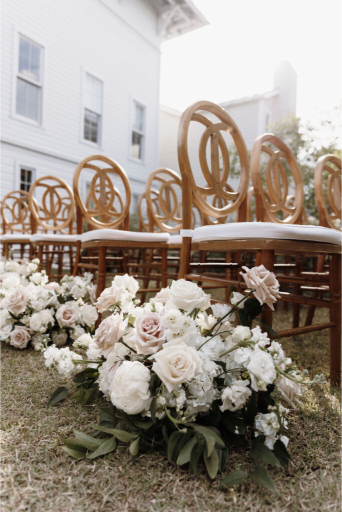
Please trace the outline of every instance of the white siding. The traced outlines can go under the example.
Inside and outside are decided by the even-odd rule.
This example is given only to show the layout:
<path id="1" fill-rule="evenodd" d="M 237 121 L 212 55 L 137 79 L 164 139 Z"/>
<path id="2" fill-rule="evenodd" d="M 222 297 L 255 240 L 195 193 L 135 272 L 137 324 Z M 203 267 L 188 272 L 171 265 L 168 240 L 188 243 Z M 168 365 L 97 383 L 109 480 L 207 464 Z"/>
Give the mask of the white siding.
<path id="1" fill-rule="evenodd" d="M 160 40 L 157 34 L 157 16 L 150 3 L 145 0 L 124 1 L 110 0 L 59 0 L 53 3 L 42 0 L 19 1 L 4 0 L 2 6 L 2 172 L 2 196 L 14 188 L 16 164 L 20 154 L 20 164 L 37 168 L 37 177 L 54 172 L 71 183 L 73 171 L 77 163 L 90 154 L 103 154 L 117 161 L 129 174 L 133 191 L 140 192 L 149 173 L 158 166 L 158 132 Z M 17 63 L 15 51 L 15 41 L 19 31 L 44 47 L 43 110 L 43 126 L 36 126 L 17 119 L 13 116 L 14 89 L 13 78 Z M 103 81 L 103 111 L 101 148 L 82 142 L 82 129 L 83 81 L 85 72 L 90 72 Z M 132 107 L 134 99 L 146 105 L 146 142 L 144 163 L 133 162 L 129 157 L 130 152 Z"/>

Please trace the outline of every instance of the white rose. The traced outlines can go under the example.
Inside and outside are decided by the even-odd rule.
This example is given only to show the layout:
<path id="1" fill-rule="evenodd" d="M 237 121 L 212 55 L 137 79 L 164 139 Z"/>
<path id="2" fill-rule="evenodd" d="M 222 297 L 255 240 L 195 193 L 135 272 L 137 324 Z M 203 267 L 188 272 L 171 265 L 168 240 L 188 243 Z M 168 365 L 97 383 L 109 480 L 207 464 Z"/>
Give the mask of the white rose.
<path id="1" fill-rule="evenodd" d="M 133 415 L 142 413 L 149 410 L 151 404 L 152 398 L 149 388 L 150 378 L 150 371 L 141 363 L 137 361 L 124 361 L 121 365 L 115 372 L 113 380 L 113 390 L 111 394 L 111 400 L 114 406 L 128 414 Z"/>
<path id="2" fill-rule="evenodd" d="M 235 327 L 231 335 L 232 342 L 235 344 L 242 342 L 242 341 L 250 339 L 252 335 L 251 331 L 248 326 L 237 325 L 239 326 Z"/>
<path id="3" fill-rule="evenodd" d="M 176 280 L 178 281 L 173 281 L 171 286 L 169 290 L 169 295 L 170 299 L 175 306 L 180 309 L 190 312 L 197 308 L 201 310 L 205 310 L 210 307 L 210 295 L 205 294 L 203 290 L 199 288 L 197 284 L 183 279 Z"/>
<path id="4" fill-rule="evenodd" d="M 26 292 L 24 287 L 20 287 L 10 293 L 5 299 L 5 305 L 8 310 L 14 315 L 18 315 L 24 312 L 26 308 L 27 304 L 27 297 Z"/>
<path id="5" fill-rule="evenodd" d="M 214 303 L 216 304 L 212 304 L 211 307 L 212 311 L 215 316 L 216 317 L 221 319 L 227 315 L 231 309 L 231 307 L 226 304 L 220 303 Z"/>
<path id="6" fill-rule="evenodd" d="M 242 309 L 244 306 L 244 300 L 242 299 L 246 299 L 245 295 L 242 294 L 238 292 L 232 292 L 230 296 L 230 302 L 233 306 L 237 304 L 238 302 L 243 301 L 237 307 L 238 309 Z"/>
<path id="7" fill-rule="evenodd" d="M 3 276 L 2 285 L 3 288 L 7 290 L 9 290 L 13 288 L 17 288 L 20 284 L 20 276 L 15 273 L 8 273 Z"/>
<path id="8" fill-rule="evenodd" d="M 75 310 L 70 306 L 68 304 L 64 304 L 58 309 L 56 314 L 56 318 L 60 327 L 75 327 L 75 326 L 77 319 L 77 314 Z"/>
<path id="9" fill-rule="evenodd" d="M 161 323 L 161 317 L 156 313 L 148 313 L 136 319 L 135 326 L 135 337 L 129 341 L 135 344 L 138 354 L 153 354 L 158 350 L 165 341 L 164 329 Z"/>
<path id="10" fill-rule="evenodd" d="M 301 386 L 297 383 L 283 376 L 277 378 L 275 382 L 276 388 L 281 391 L 282 396 L 281 399 L 283 405 L 292 407 L 292 408 L 296 409 L 295 402 L 300 405 L 300 403 L 296 397 L 302 395 L 302 390 Z"/>
<path id="11" fill-rule="evenodd" d="M 121 363 L 125 360 L 125 356 L 130 355 L 131 351 L 125 346 L 121 343 L 116 343 L 111 351 L 106 357 L 106 361 L 98 368 L 99 374 L 99 388 L 105 396 L 110 398 L 111 393 L 114 389 L 113 379 L 116 371 Z M 96 360 L 96 357 L 90 357 L 91 360 Z M 88 355 L 89 349 L 87 353 L 88 358 Z"/>
<path id="12" fill-rule="evenodd" d="M 14 272 L 18 273 L 20 268 L 20 264 L 18 262 L 11 260 L 7 260 L 5 264 L 5 271 L 8 272 Z"/>
<path id="13" fill-rule="evenodd" d="M 122 276 L 115 276 L 115 277 L 112 283 L 112 286 L 123 287 L 129 292 L 132 297 L 136 297 L 135 296 L 139 288 L 139 284 L 137 280 L 127 274 L 126 274 Z"/>
<path id="14" fill-rule="evenodd" d="M 162 288 L 155 296 L 153 300 L 155 301 L 153 302 L 164 304 L 169 300 L 169 287 L 165 288 Z"/>
<path id="15" fill-rule="evenodd" d="M 170 392 L 174 390 L 180 383 L 188 382 L 196 376 L 201 374 L 202 370 L 201 360 L 196 350 L 177 339 L 175 339 L 163 345 L 163 349 L 151 357 L 154 361 L 152 369 L 160 378 Z"/>
<path id="16" fill-rule="evenodd" d="M 96 309 L 94 306 L 86 304 L 87 305 L 82 306 L 80 312 L 80 323 L 88 327 L 94 326 L 98 318 L 98 314 Z"/>
<path id="17" fill-rule="evenodd" d="M 30 263 L 28 263 L 27 267 L 30 272 L 35 272 L 37 270 L 38 266 L 36 263 L 32 262 Z"/>
<path id="18" fill-rule="evenodd" d="M 117 313 L 114 315 L 112 315 L 103 320 L 100 325 L 95 332 L 93 339 L 102 352 L 106 356 L 112 349 L 114 344 L 117 343 L 124 334 L 128 324 L 128 317 L 124 321 L 122 313 Z"/>
<path id="19" fill-rule="evenodd" d="M 73 346 L 76 348 L 81 348 L 85 349 L 89 348 L 91 341 L 92 343 L 92 338 L 90 334 L 85 333 L 80 336 L 74 341 Z"/>
<path id="20" fill-rule="evenodd" d="M 178 334 L 183 328 L 185 321 L 186 323 L 187 317 L 181 313 L 178 309 L 172 309 L 174 310 L 169 310 L 162 318 L 162 324 L 166 329 L 170 329 L 173 333 Z"/>
<path id="21" fill-rule="evenodd" d="M 52 342 L 57 346 L 62 346 L 66 344 L 68 339 L 68 335 L 67 334 L 64 330 L 59 330 L 61 331 L 53 331 L 52 334 Z"/>
<path id="22" fill-rule="evenodd" d="M 79 337 L 80 337 L 85 334 L 85 329 L 80 326 L 81 325 L 76 325 L 75 328 L 70 331 L 70 335 L 71 339 L 75 341 L 79 339 Z"/>
<path id="23" fill-rule="evenodd" d="M 25 327 L 20 326 L 16 326 L 14 330 L 10 333 L 10 345 L 14 346 L 15 348 L 22 349 L 26 348 L 27 345 L 30 339 L 30 335 L 28 329 Z"/>
<path id="24" fill-rule="evenodd" d="M 100 313 L 104 312 L 108 310 L 115 305 L 120 302 L 128 299 L 129 295 L 125 287 L 123 286 L 117 286 L 115 285 L 105 289 L 98 298 L 95 304 L 96 308 Z"/>
<path id="25" fill-rule="evenodd" d="M 271 355 L 257 347 L 256 345 L 255 349 L 251 355 L 247 368 L 250 374 L 252 384 L 252 388 L 256 391 L 260 390 L 265 390 L 267 385 L 273 383 L 277 376 L 277 375 Z"/>
<path id="26" fill-rule="evenodd" d="M 87 289 L 85 283 L 81 280 L 77 280 L 73 285 L 70 290 L 70 292 L 76 300 L 77 299 L 84 297 L 87 293 Z"/>
<path id="27" fill-rule="evenodd" d="M 266 304 L 274 311 L 273 303 L 275 303 L 280 296 L 279 291 L 280 286 L 274 274 L 266 269 L 263 265 L 249 269 L 246 267 L 242 267 L 247 273 L 240 272 L 248 287 L 255 290 L 254 295 L 261 304 Z"/>
<path id="28" fill-rule="evenodd" d="M 226 410 L 234 411 L 242 408 L 246 401 L 252 393 L 248 386 L 249 386 L 250 382 L 249 380 L 238 380 L 233 382 L 231 386 L 224 389 L 221 396 L 223 404 L 220 408 L 223 413 Z"/>
<path id="29" fill-rule="evenodd" d="M 40 272 L 36 272 L 30 276 L 30 281 L 36 285 L 43 285 L 47 283 L 48 281 L 48 277 L 42 273 Z"/>

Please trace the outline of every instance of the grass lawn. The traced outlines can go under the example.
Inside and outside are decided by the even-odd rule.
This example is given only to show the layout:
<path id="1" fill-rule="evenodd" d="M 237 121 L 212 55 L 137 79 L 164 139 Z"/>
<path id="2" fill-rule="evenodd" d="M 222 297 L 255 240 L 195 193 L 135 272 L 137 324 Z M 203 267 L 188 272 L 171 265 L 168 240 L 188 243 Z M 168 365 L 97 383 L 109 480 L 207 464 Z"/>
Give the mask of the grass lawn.
<path id="1" fill-rule="evenodd" d="M 45 405 L 53 391 L 64 383 L 55 372 L 50 372 L 44 367 L 42 355 L 31 350 L 18 351 L 8 346 L 2 347 L 2 454 L 1 477 L 2 511 L 57 512 L 114 512 L 118 511 L 137 512 L 163 512 L 280 511 L 336 511 L 341 509 L 340 488 L 340 435 L 339 396 L 336 389 L 331 389 L 328 385 L 307 391 L 302 399 L 302 409 L 289 414 L 289 449 L 292 459 L 288 472 L 268 467 L 279 494 L 274 495 L 253 483 L 244 484 L 237 490 L 219 491 L 221 477 L 212 483 L 204 472 L 198 476 L 189 477 L 186 470 L 180 470 L 166 461 L 162 453 L 152 453 L 134 458 L 127 453 L 126 446 L 122 445 L 114 453 L 93 461 L 76 461 L 62 451 L 63 439 L 72 436 L 73 429 L 90 431 L 88 424 L 98 421 L 97 406 L 82 407 L 79 403 L 67 400 L 49 408 Z M 329 345 L 328 330 L 282 341 L 287 354 L 302 368 L 307 368 L 311 374 L 324 373 L 328 381 L 329 369 Z M 256 464 L 250 459 L 246 459 L 246 446 L 232 445 L 224 476 L 235 469 L 247 470 Z M 290 314 L 280 311 L 275 314 L 275 329 L 290 323 Z M 319 309 L 315 315 L 323 315 Z"/>

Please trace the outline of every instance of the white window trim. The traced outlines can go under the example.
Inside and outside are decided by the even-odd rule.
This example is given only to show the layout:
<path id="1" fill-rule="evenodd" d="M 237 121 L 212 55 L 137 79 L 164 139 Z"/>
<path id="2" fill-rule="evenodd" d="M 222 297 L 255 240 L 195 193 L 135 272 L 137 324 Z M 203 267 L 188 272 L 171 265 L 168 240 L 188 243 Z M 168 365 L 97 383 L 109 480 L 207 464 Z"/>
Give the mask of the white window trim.
<path id="1" fill-rule="evenodd" d="M 147 105 L 134 97 L 131 97 L 130 117 L 129 136 L 128 155 L 128 159 L 136 163 L 145 165 L 146 155 L 146 144 L 147 122 Z M 142 158 L 140 159 L 131 156 L 132 136 L 133 131 L 142 135 L 143 135 L 142 152 Z M 135 117 L 135 103 L 136 103 L 144 108 L 144 132 L 140 132 L 133 129 L 133 125 Z"/>
<path id="2" fill-rule="evenodd" d="M 29 165 L 21 161 L 17 161 L 16 164 L 15 181 L 14 186 L 14 190 L 20 190 L 21 176 L 20 177 L 21 172 L 21 168 L 24 168 L 28 170 L 32 171 L 32 185 L 36 179 L 37 173 L 37 168 L 29 164 Z"/>
<path id="3" fill-rule="evenodd" d="M 44 81 L 45 73 L 46 51 L 46 46 L 41 42 L 36 41 L 26 30 L 22 30 L 15 25 L 13 27 L 13 35 L 14 39 L 13 44 L 14 52 L 13 66 L 12 99 L 11 117 L 15 119 L 39 128 L 44 128 L 45 95 L 44 93 L 45 87 L 45 79 Z M 40 122 L 36 121 L 16 113 L 17 77 L 24 79 L 29 82 L 40 87 L 41 89 L 41 103 Z M 25 38 L 42 49 L 41 60 L 41 81 L 39 84 L 19 74 L 18 70 L 19 54 L 19 40 L 20 36 Z"/>
<path id="4" fill-rule="evenodd" d="M 81 96 L 82 100 L 81 103 L 81 113 L 80 134 L 79 141 L 83 144 L 99 149 L 103 150 L 103 137 L 104 115 L 104 80 L 98 74 L 93 72 L 87 68 L 87 69 L 82 68 L 81 91 Z M 87 74 L 90 75 L 98 80 L 102 82 L 102 90 L 101 113 L 101 117 L 99 135 L 99 142 L 95 143 L 84 138 L 84 126 L 85 96 L 86 78 Z"/>

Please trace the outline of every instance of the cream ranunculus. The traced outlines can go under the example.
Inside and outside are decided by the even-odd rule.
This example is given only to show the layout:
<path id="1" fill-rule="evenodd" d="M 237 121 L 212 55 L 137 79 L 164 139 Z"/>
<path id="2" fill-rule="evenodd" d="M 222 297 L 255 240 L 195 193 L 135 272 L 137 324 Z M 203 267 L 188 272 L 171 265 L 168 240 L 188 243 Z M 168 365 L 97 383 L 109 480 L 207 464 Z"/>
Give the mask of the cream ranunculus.
<path id="1" fill-rule="evenodd" d="M 77 313 L 72 307 L 67 304 L 64 304 L 58 309 L 56 314 L 56 318 L 60 327 L 75 327 L 75 326 L 77 319 Z"/>
<path id="2" fill-rule="evenodd" d="M 149 313 L 137 318 L 135 324 L 135 337 L 130 342 L 135 344 L 138 354 L 154 354 L 161 346 L 165 342 L 164 330 L 162 323 L 162 318 L 156 313 Z"/>
<path id="3" fill-rule="evenodd" d="M 30 335 L 28 329 L 25 327 L 20 326 L 16 326 L 14 330 L 10 333 L 10 345 L 14 346 L 15 348 L 22 349 L 26 348 L 27 345 L 30 339 Z"/>
<path id="4" fill-rule="evenodd" d="M 197 308 L 201 310 L 205 310 L 210 307 L 210 295 L 205 294 L 202 289 L 197 286 L 197 284 L 183 279 L 176 280 L 178 281 L 173 281 L 171 286 L 169 290 L 169 297 L 172 302 L 177 308 L 190 312 Z"/>
<path id="5" fill-rule="evenodd" d="M 246 267 L 242 267 L 247 273 L 240 272 L 248 287 L 255 290 L 254 295 L 258 301 L 262 304 L 267 304 L 274 311 L 273 303 L 275 303 L 280 296 L 279 291 L 279 283 L 276 278 L 274 274 L 266 269 L 263 264 L 259 266 L 249 269 Z"/>
<path id="6" fill-rule="evenodd" d="M 19 287 L 7 296 L 5 300 L 5 305 L 8 310 L 14 315 L 18 315 L 24 312 L 26 308 L 27 304 L 27 295 L 24 287 Z"/>
<path id="7" fill-rule="evenodd" d="M 104 312 L 108 310 L 115 305 L 120 302 L 127 299 L 130 296 L 124 286 L 117 286 L 115 285 L 105 289 L 98 298 L 95 304 L 96 308 L 100 313 Z"/>
<path id="8" fill-rule="evenodd" d="M 93 339 L 96 344 L 101 351 L 105 357 L 112 349 L 114 344 L 117 343 L 124 334 L 128 324 L 128 317 L 124 320 L 122 313 L 117 313 L 110 316 L 103 320 L 98 328 L 95 332 Z"/>
<path id="9" fill-rule="evenodd" d="M 181 383 L 188 382 L 195 377 L 201 374 L 202 370 L 201 360 L 198 354 L 197 350 L 176 339 L 175 339 L 163 345 L 163 349 L 151 357 L 154 361 L 152 369 L 159 377 L 165 385 L 170 393 Z"/>
<path id="10" fill-rule="evenodd" d="M 151 405 L 152 397 L 149 389 L 150 377 L 150 370 L 141 363 L 137 361 L 125 361 L 116 369 L 113 379 L 112 385 L 111 400 L 114 406 L 128 414 L 133 415 L 142 413 L 144 411 L 148 411 Z"/>

